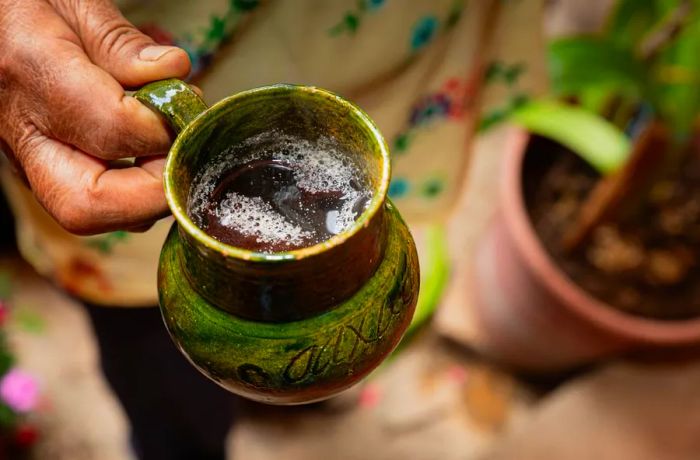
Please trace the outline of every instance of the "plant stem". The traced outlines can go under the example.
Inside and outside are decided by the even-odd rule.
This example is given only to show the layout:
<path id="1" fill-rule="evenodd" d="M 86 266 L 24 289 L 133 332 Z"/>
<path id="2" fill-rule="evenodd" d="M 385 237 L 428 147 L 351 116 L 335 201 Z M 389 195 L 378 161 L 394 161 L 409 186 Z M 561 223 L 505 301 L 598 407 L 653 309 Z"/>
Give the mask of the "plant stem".
<path id="1" fill-rule="evenodd" d="M 639 196 L 650 182 L 655 178 L 658 171 L 663 168 L 669 143 L 669 137 L 666 128 L 659 121 L 652 121 L 643 130 L 634 146 L 629 159 L 621 169 L 611 175 L 605 176 L 598 182 L 581 207 L 576 218 L 564 233 L 561 243 L 564 250 L 568 252 L 576 249 L 586 240 L 597 226 L 613 217 L 635 196 Z"/>

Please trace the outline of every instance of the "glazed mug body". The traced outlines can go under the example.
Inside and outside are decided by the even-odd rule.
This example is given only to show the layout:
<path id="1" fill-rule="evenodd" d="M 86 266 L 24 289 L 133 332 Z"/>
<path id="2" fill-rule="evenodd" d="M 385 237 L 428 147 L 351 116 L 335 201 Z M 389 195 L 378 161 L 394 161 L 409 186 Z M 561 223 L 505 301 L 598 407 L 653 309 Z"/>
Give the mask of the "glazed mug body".
<path id="1" fill-rule="evenodd" d="M 145 86 L 135 96 L 163 115 L 179 133 L 169 153 L 164 175 L 166 198 L 176 221 L 163 247 L 159 268 L 159 295 L 162 314 L 168 331 L 179 349 L 200 371 L 230 391 L 262 402 L 284 404 L 309 402 L 327 398 L 359 381 L 380 363 L 396 346 L 412 319 L 418 292 L 418 260 L 412 237 L 400 215 L 386 197 L 390 175 L 389 151 L 378 129 L 363 111 L 334 94 L 317 88 L 291 85 L 277 85 L 255 89 L 230 96 L 209 108 L 186 84 L 173 79 Z M 296 138 L 310 143 L 329 142 L 362 172 L 372 196 L 367 207 L 348 229 L 314 246 L 282 252 L 264 253 L 228 245 L 209 236 L 188 215 L 189 192 L 198 173 L 233 145 L 267 133 L 269 138 Z"/>

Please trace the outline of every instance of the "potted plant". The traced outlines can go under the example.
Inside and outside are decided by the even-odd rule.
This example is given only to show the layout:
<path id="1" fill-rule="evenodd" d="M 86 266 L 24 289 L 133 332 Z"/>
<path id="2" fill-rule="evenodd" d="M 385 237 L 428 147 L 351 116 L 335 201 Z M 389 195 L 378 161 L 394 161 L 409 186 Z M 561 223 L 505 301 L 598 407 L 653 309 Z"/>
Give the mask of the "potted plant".
<path id="1" fill-rule="evenodd" d="M 474 287 L 476 312 L 485 351 L 513 365 L 532 370 L 561 370 L 631 350 L 690 350 L 700 345 L 700 149 L 697 116 L 700 111 L 700 1 L 618 0 L 603 31 L 595 36 L 561 38 L 550 44 L 549 53 L 553 87 L 559 99 L 547 101 L 522 101 L 509 109 L 508 118 L 525 129 L 514 132 L 500 181 L 501 197 L 496 213 L 475 254 Z"/>

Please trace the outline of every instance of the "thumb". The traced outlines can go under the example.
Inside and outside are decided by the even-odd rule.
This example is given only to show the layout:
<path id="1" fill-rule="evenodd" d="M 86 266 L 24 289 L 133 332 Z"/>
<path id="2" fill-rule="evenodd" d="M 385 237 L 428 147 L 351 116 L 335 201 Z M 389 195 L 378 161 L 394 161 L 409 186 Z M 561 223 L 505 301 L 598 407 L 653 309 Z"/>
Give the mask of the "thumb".
<path id="1" fill-rule="evenodd" d="M 50 0 L 54 7 L 80 37 L 85 51 L 92 61 L 109 73 L 125 87 L 136 87 L 155 80 L 175 77 L 184 78 L 190 73 L 190 63 L 187 53 L 183 50 L 173 46 L 162 46 L 157 44 L 149 37 L 142 33 L 126 20 L 111 0 Z"/>

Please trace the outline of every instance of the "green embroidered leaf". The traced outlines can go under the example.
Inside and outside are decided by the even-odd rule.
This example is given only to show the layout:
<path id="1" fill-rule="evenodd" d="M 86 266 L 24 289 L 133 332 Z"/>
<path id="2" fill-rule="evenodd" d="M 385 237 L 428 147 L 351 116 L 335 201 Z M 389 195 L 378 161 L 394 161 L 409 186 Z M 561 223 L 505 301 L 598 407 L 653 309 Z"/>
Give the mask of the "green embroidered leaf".
<path id="1" fill-rule="evenodd" d="M 455 26 L 460 19 L 462 15 L 464 8 L 464 0 L 457 0 L 453 2 L 447 18 L 445 22 L 445 27 L 449 29 Z"/>
<path id="2" fill-rule="evenodd" d="M 486 83 L 492 83 L 503 74 L 504 70 L 503 64 L 499 61 L 492 61 L 488 66 L 485 72 L 484 78 Z"/>
<path id="3" fill-rule="evenodd" d="M 329 35 L 334 37 L 340 35 L 345 29 L 345 24 L 346 23 L 342 22 L 337 24 L 328 30 Z"/>
<path id="4" fill-rule="evenodd" d="M 120 230 L 106 234 L 100 237 L 96 237 L 89 240 L 84 244 L 95 249 L 104 254 L 110 254 L 115 246 L 118 242 L 128 240 L 130 236 L 128 232 Z"/>
<path id="5" fill-rule="evenodd" d="M 127 231 L 122 230 L 118 230 L 111 233 L 112 238 L 116 241 L 124 240 L 128 238 L 129 234 Z"/>
<path id="6" fill-rule="evenodd" d="M 526 65 L 523 63 L 516 63 L 511 66 L 504 69 L 503 75 L 504 79 L 509 86 L 513 86 L 518 80 L 520 76 L 524 73 L 526 69 Z"/>
<path id="7" fill-rule="evenodd" d="M 511 95 L 506 106 L 494 108 L 480 119 L 477 131 L 481 133 L 500 123 L 507 121 L 509 117 L 513 112 L 514 110 L 527 104 L 530 99 L 528 95 L 523 93 L 517 93 Z"/>
<path id="8" fill-rule="evenodd" d="M 215 16 L 211 17 L 210 29 L 207 31 L 206 38 L 207 41 L 218 41 L 222 40 L 225 36 L 225 29 L 226 23 L 222 18 Z"/>
<path id="9" fill-rule="evenodd" d="M 444 182 L 437 178 L 432 178 L 427 181 L 424 185 L 422 191 L 424 196 L 428 198 L 433 198 L 437 196 L 444 190 L 445 186 Z"/>
<path id="10" fill-rule="evenodd" d="M 253 10 L 259 6 L 259 0 L 231 0 L 231 7 L 239 11 L 246 12 Z"/>
<path id="11" fill-rule="evenodd" d="M 510 113 L 509 108 L 495 108 L 490 111 L 481 117 L 477 130 L 480 133 L 484 132 L 488 130 L 496 125 L 501 123 L 507 120 Z"/>
<path id="12" fill-rule="evenodd" d="M 568 105 L 553 101 L 532 101 L 513 111 L 509 118 L 515 123 L 525 128 L 530 132 L 550 138 L 569 148 L 603 174 L 608 174 L 618 169 L 626 160 L 631 149 L 629 141 L 621 131 L 605 119 L 582 108 Z"/>
<path id="13" fill-rule="evenodd" d="M 351 33 L 355 33 L 359 26 L 360 22 L 360 17 L 353 13 L 347 13 L 344 18 L 344 22 L 347 28 Z"/>
<path id="14" fill-rule="evenodd" d="M 44 319 L 39 315 L 33 311 L 26 308 L 22 308 L 14 311 L 13 314 L 13 318 L 21 329 L 27 332 L 35 334 L 41 334 L 45 329 L 46 325 Z"/>
<path id="15" fill-rule="evenodd" d="M 402 133 L 397 136 L 394 142 L 394 146 L 396 153 L 404 153 L 408 148 L 410 144 L 410 138 L 408 133 Z"/>

